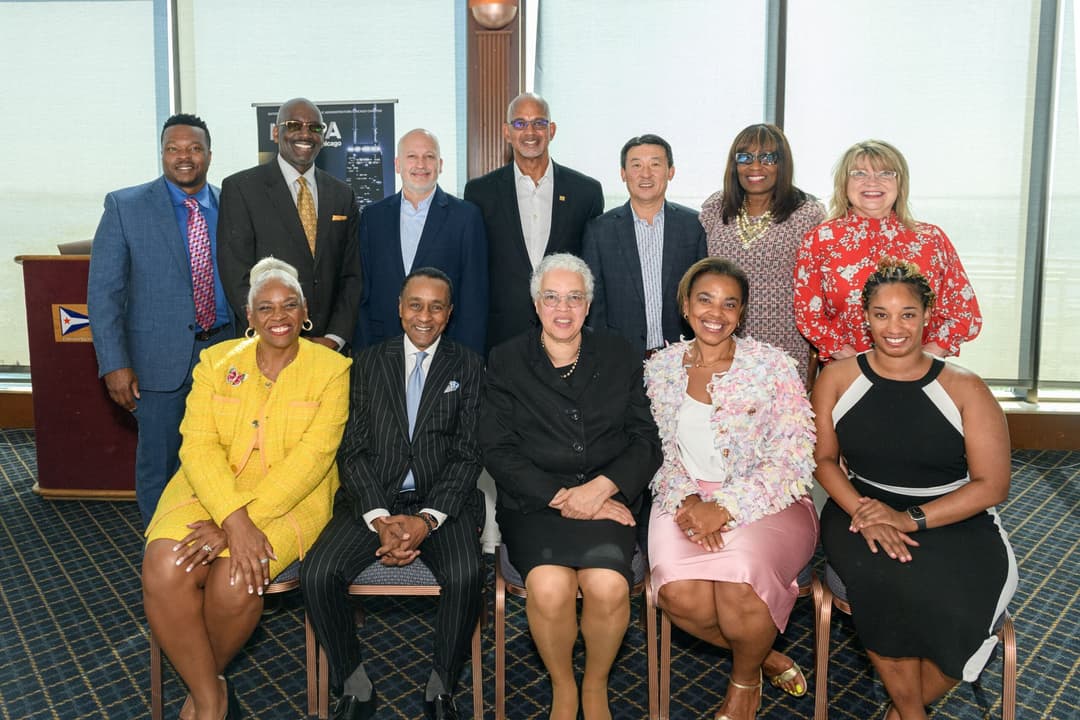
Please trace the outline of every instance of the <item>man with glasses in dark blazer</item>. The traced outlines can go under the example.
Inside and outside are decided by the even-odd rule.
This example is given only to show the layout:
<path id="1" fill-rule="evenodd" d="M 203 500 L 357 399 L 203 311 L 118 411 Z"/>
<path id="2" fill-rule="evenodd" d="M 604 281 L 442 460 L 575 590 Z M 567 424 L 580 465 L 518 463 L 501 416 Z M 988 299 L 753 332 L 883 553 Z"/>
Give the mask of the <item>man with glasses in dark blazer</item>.
<path id="1" fill-rule="evenodd" d="M 251 267 L 261 258 L 273 255 L 297 268 L 312 325 L 303 332 L 308 339 L 341 351 L 353 336 L 361 293 L 361 274 L 358 241 L 359 215 L 355 195 L 348 185 L 313 165 L 323 145 L 326 128 L 319 108 L 302 97 L 286 101 L 279 110 L 272 133 L 279 152 L 273 161 L 237 173 L 223 180 L 218 230 L 220 247 L 219 264 L 229 302 L 237 316 L 244 319 Z"/>
<path id="2" fill-rule="evenodd" d="M 361 659 L 347 587 L 361 571 L 377 560 L 388 566 L 406 566 L 420 558 L 442 587 L 434 625 L 434 665 L 425 688 L 426 717 L 444 720 L 459 718 L 452 696 L 482 607 L 480 531 L 484 522 L 484 501 L 476 483 L 482 467 L 477 435 L 483 361 L 476 353 L 442 335 L 452 311 L 452 286 L 446 273 L 431 267 L 413 270 L 406 278 L 399 297 L 399 313 L 405 333 L 362 350 L 356 355 L 352 372 L 350 415 L 338 456 L 341 487 L 335 499 L 333 517 L 301 564 L 301 586 L 307 611 L 318 640 L 328 653 L 331 689 L 338 697 L 331 717 L 337 720 L 356 720 L 374 717 L 376 694 Z"/>
<path id="3" fill-rule="evenodd" d="M 587 221 L 603 212 L 604 201 L 602 187 L 595 179 L 551 161 L 548 147 L 556 132 L 547 102 L 535 93 L 522 93 L 509 104 L 502 135 L 513 149 L 513 160 L 508 164 L 466 184 L 464 198 L 480 207 L 487 230 L 489 266 L 489 309 L 486 346 L 490 348 L 536 325 L 537 319 L 528 287 L 533 270 L 545 255 L 564 251 L 580 256 L 583 232 Z"/>

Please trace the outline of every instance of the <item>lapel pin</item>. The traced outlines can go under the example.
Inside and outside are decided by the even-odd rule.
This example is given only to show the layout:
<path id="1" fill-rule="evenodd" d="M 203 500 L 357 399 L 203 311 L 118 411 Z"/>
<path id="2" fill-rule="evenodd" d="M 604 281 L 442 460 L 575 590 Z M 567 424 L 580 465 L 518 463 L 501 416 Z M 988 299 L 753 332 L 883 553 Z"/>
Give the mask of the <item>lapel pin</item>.
<path id="1" fill-rule="evenodd" d="M 560 195 L 559 197 L 559 201 L 561 202 L 565 202 L 566 200 L 566 196 L 564 195 Z"/>

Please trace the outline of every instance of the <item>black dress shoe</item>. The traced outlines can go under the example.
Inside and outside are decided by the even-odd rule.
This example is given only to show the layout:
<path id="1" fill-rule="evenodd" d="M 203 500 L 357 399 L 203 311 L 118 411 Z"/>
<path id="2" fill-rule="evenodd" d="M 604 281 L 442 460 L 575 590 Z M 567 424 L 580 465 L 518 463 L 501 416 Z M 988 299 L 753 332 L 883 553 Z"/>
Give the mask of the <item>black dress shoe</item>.
<path id="1" fill-rule="evenodd" d="M 363 702 L 353 695 L 344 695 L 337 701 L 330 715 L 331 720 L 369 720 L 374 717 L 376 704 L 374 688 L 371 697 Z"/>
<path id="2" fill-rule="evenodd" d="M 425 709 L 426 717 L 432 720 L 459 720 L 459 715 L 456 706 L 451 695 L 443 693 L 437 696 L 434 700 L 430 701 L 425 700 Z"/>

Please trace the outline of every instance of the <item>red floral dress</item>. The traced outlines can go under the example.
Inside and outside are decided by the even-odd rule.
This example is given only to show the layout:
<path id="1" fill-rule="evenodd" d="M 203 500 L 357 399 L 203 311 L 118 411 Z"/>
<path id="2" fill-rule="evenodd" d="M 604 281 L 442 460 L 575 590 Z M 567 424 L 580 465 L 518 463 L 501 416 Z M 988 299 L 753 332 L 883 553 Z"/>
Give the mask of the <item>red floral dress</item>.
<path id="1" fill-rule="evenodd" d="M 861 292 L 866 280 L 883 257 L 894 257 L 917 264 L 937 297 L 924 333 L 923 344 L 935 342 L 952 355 L 958 355 L 960 343 L 974 339 L 981 330 L 982 318 L 974 290 L 951 242 L 939 227 L 918 222 L 914 231 L 906 227 L 893 214 L 883 220 L 852 214 L 818 225 L 804 236 L 799 251 L 794 272 L 794 307 L 797 329 L 818 349 L 821 360 L 826 361 L 847 343 L 861 353 L 872 346 L 861 304 Z"/>

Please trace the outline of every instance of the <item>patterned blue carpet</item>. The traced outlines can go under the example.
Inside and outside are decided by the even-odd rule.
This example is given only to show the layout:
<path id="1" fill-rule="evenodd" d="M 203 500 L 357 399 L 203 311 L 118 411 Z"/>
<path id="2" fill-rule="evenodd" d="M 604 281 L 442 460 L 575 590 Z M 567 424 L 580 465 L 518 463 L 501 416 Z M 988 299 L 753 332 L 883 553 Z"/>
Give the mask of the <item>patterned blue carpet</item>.
<path id="1" fill-rule="evenodd" d="M 0 665 L 0 719 L 91 718 L 118 720 L 149 717 L 149 672 L 147 631 L 140 598 L 138 514 L 134 503 L 46 501 L 30 492 L 36 473 L 32 431 L 0 431 Z M 1014 481 L 1009 501 L 1001 510 L 1020 564 L 1020 587 L 1011 609 L 1018 633 L 1018 718 L 1079 719 L 1080 579 L 1080 453 L 1027 451 L 1013 453 Z M 375 598 L 365 601 L 369 621 L 360 631 L 368 669 L 382 698 L 377 718 L 422 718 L 422 684 L 428 676 L 433 598 Z M 229 671 L 247 718 L 302 718 L 306 711 L 302 610 L 297 592 L 284 597 L 281 610 L 265 619 Z M 829 682 L 831 718 L 875 719 L 883 712 L 885 695 L 853 633 L 849 619 L 841 615 L 833 619 Z M 672 646 L 672 719 L 710 718 L 722 700 L 730 657 L 677 632 Z M 507 598 L 507 715 L 514 720 L 544 717 L 551 692 L 527 632 L 522 600 Z M 636 601 L 631 626 L 611 678 L 613 717 L 636 720 L 648 717 L 644 634 Z M 961 685 L 934 707 L 930 717 L 964 720 L 1001 716 L 1001 655 L 991 662 L 979 686 Z M 798 601 L 787 633 L 777 644 L 807 669 L 813 666 L 812 602 Z M 760 718 L 811 718 L 814 702 L 812 692 L 797 700 L 767 687 Z M 493 631 L 489 623 L 483 632 L 485 716 L 494 718 Z M 166 663 L 165 688 L 166 718 L 175 718 L 186 691 Z M 464 717 L 472 717 L 468 664 L 456 695 Z"/>

